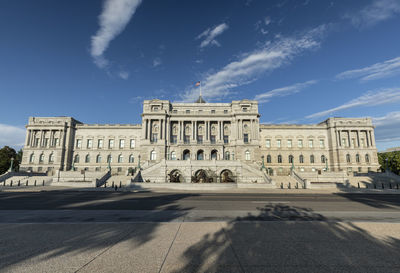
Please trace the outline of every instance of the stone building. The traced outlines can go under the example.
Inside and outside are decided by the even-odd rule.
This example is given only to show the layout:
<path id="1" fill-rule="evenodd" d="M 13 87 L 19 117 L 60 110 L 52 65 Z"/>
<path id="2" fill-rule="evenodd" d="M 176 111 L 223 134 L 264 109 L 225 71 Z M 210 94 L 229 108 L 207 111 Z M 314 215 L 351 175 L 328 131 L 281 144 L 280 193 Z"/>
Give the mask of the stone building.
<path id="1" fill-rule="evenodd" d="M 142 124 L 134 125 L 110 124 L 85 124 L 70 117 L 29 117 L 21 169 L 30 170 L 37 172 L 53 172 L 57 170 L 92 171 L 103 171 L 110 170 L 114 174 L 124 174 L 140 168 L 144 177 L 157 182 L 191 182 L 203 179 L 207 182 L 253 182 L 267 179 L 272 175 L 287 175 L 292 169 L 298 173 L 305 172 L 339 171 L 358 172 L 377 171 L 379 166 L 374 136 L 374 127 L 370 118 L 330 118 L 318 124 L 308 125 L 285 125 L 259 124 L 258 101 L 249 100 L 233 101 L 229 103 L 206 103 L 201 97 L 194 103 L 172 103 L 167 100 L 145 100 L 143 104 Z"/>

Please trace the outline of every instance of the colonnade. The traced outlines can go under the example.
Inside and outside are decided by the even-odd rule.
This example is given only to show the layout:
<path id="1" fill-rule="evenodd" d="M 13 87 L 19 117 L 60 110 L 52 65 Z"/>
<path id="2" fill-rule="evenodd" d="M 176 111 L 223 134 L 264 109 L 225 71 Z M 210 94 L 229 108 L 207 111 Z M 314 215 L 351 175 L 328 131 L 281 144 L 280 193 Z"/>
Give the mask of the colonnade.
<path id="1" fill-rule="evenodd" d="M 375 145 L 373 141 L 375 137 L 374 136 L 374 131 L 372 130 L 336 130 L 336 135 L 337 143 L 339 147 L 345 147 L 342 142 L 343 139 L 346 139 L 347 143 L 347 147 L 360 147 L 362 146 L 360 140 L 360 139 L 364 139 L 365 141 L 364 145 L 366 145 L 366 147 L 374 147 Z M 352 139 L 351 134 L 351 133 L 355 133 L 356 137 L 355 139 L 356 141 L 353 146 L 351 139 Z"/>

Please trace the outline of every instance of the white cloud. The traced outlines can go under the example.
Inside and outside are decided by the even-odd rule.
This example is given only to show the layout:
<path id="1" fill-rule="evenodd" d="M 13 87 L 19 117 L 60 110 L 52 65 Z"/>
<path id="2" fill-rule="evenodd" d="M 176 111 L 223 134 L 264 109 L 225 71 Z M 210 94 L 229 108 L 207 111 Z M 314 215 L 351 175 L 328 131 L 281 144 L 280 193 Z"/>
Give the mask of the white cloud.
<path id="1" fill-rule="evenodd" d="M 382 21 L 384 21 L 393 17 L 397 14 L 400 14 L 400 1 L 396 0 L 374 0 L 373 2 L 359 11 L 355 14 L 349 14 L 345 16 L 350 19 L 353 25 L 360 28 L 368 27 L 376 24 Z"/>
<path id="2" fill-rule="evenodd" d="M 343 72 L 337 75 L 336 78 L 341 79 L 357 78 L 361 78 L 361 81 L 366 81 L 378 79 L 392 76 L 400 74 L 400 57 L 392 59 L 379 63 L 374 64 L 370 66 L 359 69 L 351 70 Z"/>
<path id="3" fill-rule="evenodd" d="M 0 124 L 0 147 L 7 146 L 9 146 L 17 149 L 22 148 L 24 144 L 26 131 L 23 128 L 4 124 Z"/>
<path id="4" fill-rule="evenodd" d="M 400 111 L 394 111 L 396 112 L 391 112 L 385 115 L 386 116 L 377 117 L 373 117 L 373 122 L 376 127 L 375 132 L 375 137 L 377 142 L 389 142 L 396 141 L 400 140 Z"/>
<path id="5" fill-rule="evenodd" d="M 153 67 L 156 67 L 162 64 L 162 60 L 159 58 L 155 58 L 153 61 Z"/>
<path id="6" fill-rule="evenodd" d="M 205 39 L 201 42 L 200 47 L 201 48 L 208 47 L 206 46 L 213 45 L 220 46 L 219 42 L 216 40 L 215 39 L 216 37 L 220 35 L 230 27 L 225 23 L 223 23 L 211 29 L 209 28 L 203 32 L 199 35 L 198 35 L 196 39 L 200 39 L 203 38 Z"/>
<path id="7" fill-rule="evenodd" d="M 127 80 L 129 78 L 130 74 L 129 72 L 125 71 L 120 71 L 118 74 L 119 77 L 125 80 Z"/>
<path id="8" fill-rule="evenodd" d="M 269 25 L 272 21 L 270 17 L 268 16 L 264 18 L 264 22 L 266 26 Z"/>
<path id="9" fill-rule="evenodd" d="M 105 0 L 102 12 L 99 17 L 99 23 L 100 27 L 96 34 L 91 37 L 91 50 L 90 52 L 93 58 L 95 63 L 98 67 L 103 68 L 108 65 L 108 60 L 104 56 L 104 52 L 108 47 L 110 42 L 123 31 L 126 26 L 135 12 L 138 6 L 141 4 L 142 0 Z"/>
<path id="10" fill-rule="evenodd" d="M 314 118 L 331 115 L 333 113 L 343 110 L 361 106 L 373 106 L 391 103 L 395 102 L 400 101 L 400 88 L 389 88 L 385 89 L 382 89 L 378 91 L 370 91 L 359 97 L 337 107 L 333 108 L 310 115 L 305 118 Z"/>
<path id="11" fill-rule="evenodd" d="M 311 80 L 306 82 L 294 84 L 289 86 L 287 86 L 280 88 L 274 89 L 264 93 L 256 95 L 254 99 L 254 100 L 258 100 L 260 103 L 264 103 L 269 101 L 272 97 L 279 97 L 286 96 L 292 94 L 297 93 L 311 85 L 312 85 L 318 82 L 315 80 Z"/>
<path id="12" fill-rule="evenodd" d="M 275 70 L 285 64 L 290 63 L 293 58 L 307 50 L 317 48 L 320 44 L 320 40 L 325 32 L 327 27 L 326 25 L 322 25 L 298 37 L 292 37 L 288 38 L 278 37 L 276 42 L 272 43 L 268 43 L 262 48 L 245 54 L 236 61 L 231 62 L 217 72 L 205 76 L 202 80 L 202 84 L 203 96 L 207 98 L 216 98 L 227 95 L 233 89 L 249 83 L 257 79 L 261 74 Z M 181 98 L 185 101 L 194 101 L 197 97 L 198 89 L 194 88 L 190 88 Z"/>

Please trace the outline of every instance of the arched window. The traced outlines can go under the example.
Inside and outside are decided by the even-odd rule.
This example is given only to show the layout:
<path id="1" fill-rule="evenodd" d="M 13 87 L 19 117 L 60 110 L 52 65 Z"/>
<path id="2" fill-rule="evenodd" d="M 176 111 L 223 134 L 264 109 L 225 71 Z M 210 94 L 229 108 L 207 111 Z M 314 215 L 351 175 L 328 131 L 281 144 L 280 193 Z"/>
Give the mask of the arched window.
<path id="1" fill-rule="evenodd" d="M 97 155 L 96 159 L 96 163 L 101 163 L 102 157 L 101 159 L 101 155 Z"/>
<path id="2" fill-rule="evenodd" d="M 366 154 L 365 157 L 365 162 L 368 163 L 370 162 L 369 154 Z"/>
<path id="3" fill-rule="evenodd" d="M 35 159 L 35 157 L 33 153 L 30 155 L 29 162 L 32 163 L 33 163 Z"/>
<path id="4" fill-rule="evenodd" d="M 271 155 L 267 155 L 267 163 L 271 163 L 272 159 L 271 161 Z"/>
<path id="5" fill-rule="evenodd" d="M 310 163 L 312 163 L 312 165 L 315 161 L 314 155 L 310 155 Z"/>
<path id="6" fill-rule="evenodd" d="M 225 160 L 230 160 L 230 155 L 229 151 L 226 151 L 225 154 Z"/>
<path id="7" fill-rule="evenodd" d="M 152 152 L 151 150 L 150 159 L 151 160 L 153 161 L 156 160 L 156 151 L 153 150 Z"/>
<path id="8" fill-rule="evenodd" d="M 79 155 L 78 154 L 76 155 L 75 156 L 74 162 L 76 163 L 79 163 L 80 159 Z"/>
<path id="9" fill-rule="evenodd" d="M 171 160 L 176 160 L 177 158 L 176 157 L 176 153 L 177 152 L 173 151 L 171 153 Z"/>
<path id="10" fill-rule="evenodd" d="M 54 161 L 54 155 L 52 152 L 49 156 L 49 163 L 53 163 Z"/>
<path id="11" fill-rule="evenodd" d="M 90 161 L 90 156 L 88 153 L 85 158 L 85 163 L 89 163 Z"/>
<path id="12" fill-rule="evenodd" d="M 41 163 L 45 162 L 44 161 L 44 154 L 42 154 L 44 153 L 40 154 L 39 161 Z"/>
<path id="13" fill-rule="evenodd" d="M 183 153 L 183 159 L 185 160 L 189 160 L 190 158 L 190 151 L 189 150 L 185 150 Z"/>
<path id="14" fill-rule="evenodd" d="M 288 158 L 289 162 L 289 163 L 293 163 L 294 161 L 294 157 L 291 155 L 290 154 Z"/>
<path id="15" fill-rule="evenodd" d="M 322 155 L 321 158 L 321 163 L 325 163 L 326 162 L 326 158 L 325 155 Z"/>
<path id="16" fill-rule="evenodd" d="M 129 157 L 129 163 L 134 163 L 134 156 L 131 154 Z"/>
<path id="17" fill-rule="evenodd" d="M 346 157 L 346 162 L 349 163 L 351 162 L 351 159 L 350 154 L 347 154 Z"/>
<path id="18" fill-rule="evenodd" d="M 304 157 L 305 156 L 301 155 L 299 157 L 299 163 L 304 163 Z"/>
<path id="19" fill-rule="evenodd" d="M 107 163 L 112 163 L 112 157 L 113 156 L 109 155 L 107 157 Z"/>
<path id="20" fill-rule="evenodd" d="M 123 163 L 123 155 L 119 155 L 118 158 L 118 163 Z"/>
<path id="21" fill-rule="evenodd" d="M 247 150 L 245 153 L 245 160 L 251 160 L 250 151 Z"/>
<path id="22" fill-rule="evenodd" d="M 197 160 L 204 160 L 204 154 L 203 150 L 199 150 L 197 153 Z"/>
<path id="23" fill-rule="evenodd" d="M 218 154 L 217 150 L 213 150 L 212 152 L 211 150 L 211 159 L 213 159 L 217 160 L 217 154 Z"/>
<path id="24" fill-rule="evenodd" d="M 359 163 L 360 163 L 360 158 L 359 154 L 356 154 L 356 162 Z"/>
<path id="25" fill-rule="evenodd" d="M 279 154 L 277 159 L 278 163 L 282 163 L 282 156 L 280 155 Z"/>

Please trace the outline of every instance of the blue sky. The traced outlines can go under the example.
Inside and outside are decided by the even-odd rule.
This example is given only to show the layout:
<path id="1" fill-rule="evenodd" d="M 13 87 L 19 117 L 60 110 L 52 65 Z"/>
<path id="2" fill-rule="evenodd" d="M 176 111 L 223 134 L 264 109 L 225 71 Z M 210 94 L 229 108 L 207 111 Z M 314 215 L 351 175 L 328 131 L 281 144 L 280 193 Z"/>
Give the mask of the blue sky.
<path id="1" fill-rule="evenodd" d="M 194 101 L 199 91 L 193 83 L 202 81 L 203 95 L 208 102 L 228 102 L 245 98 L 260 100 L 261 123 L 318 123 L 331 116 L 348 117 L 372 117 L 376 126 L 377 147 L 380 151 L 400 144 L 400 0 L 342 1 L 296 0 L 265 1 L 261 0 L 193 1 L 108 0 L 104 1 L 2 0 L 0 4 L 0 90 L 2 106 L 0 110 L 0 146 L 7 145 L 19 148 L 24 139 L 24 128 L 29 116 L 71 116 L 85 123 L 141 123 L 142 100 L 156 98 L 174 101 Z"/>

